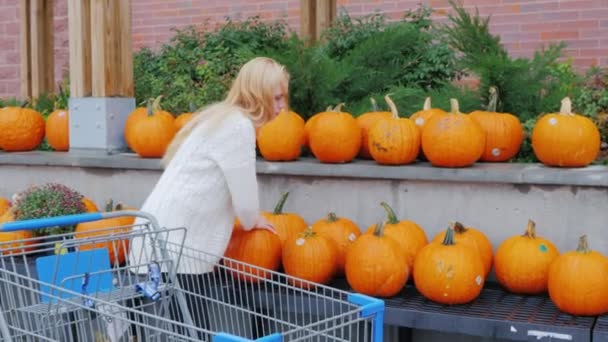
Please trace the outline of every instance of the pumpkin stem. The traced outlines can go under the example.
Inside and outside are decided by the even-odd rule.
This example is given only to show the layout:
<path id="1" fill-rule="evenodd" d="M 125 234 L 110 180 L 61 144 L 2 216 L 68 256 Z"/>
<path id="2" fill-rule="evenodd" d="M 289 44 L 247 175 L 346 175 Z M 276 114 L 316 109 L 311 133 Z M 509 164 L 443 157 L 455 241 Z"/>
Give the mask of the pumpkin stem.
<path id="1" fill-rule="evenodd" d="M 282 214 L 284 204 L 289 194 L 289 192 L 287 192 L 282 195 L 274 209 L 273 214 L 276 215 Z"/>
<path id="2" fill-rule="evenodd" d="M 344 103 L 340 103 L 335 107 L 334 107 L 332 111 L 335 112 L 341 112 L 342 107 L 346 104 Z"/>
<path id="3" fill-rule="evenodd" d="M 451 98 L 450 101 L 451 109 L 451 113 L 454 114 L 459 114 L 460 112 L 459 107 L 459 103 L 457 99 Z"/>
<path id="4" fill-rule="evenodd" d="M 456 232 L 454 233 L 460 234 L 465 233 L 468 229 L 463 225 L 459 222 L 455 221 L 457 222 L 452 222 L 450 225 L 453 230 Z"/>
<path id="5" fill-rule="evenodd" d="M 572 115 L 572 105 L 571 101 L 569 97 L 565 97 L 565 98 L 561 100 L 561 104 L 560 113 L 566 115 Z"/>
<path id="6" fill-rule="evenodd" d="M 160 104 L 161 98 L 162 100 L 163 95 L 159 95 L 156 99 L 154 99 L 152 106 L 153 111 L 156 112 L 161 110 Z M 149 115 L 151 115 L 150 112 Z"/>
<path id="7" fill-rule="evenodd" d="M 397 108 L 395 104 L 389 96 L 390 95 L 386 95 L 385 97 L 385 101 L 386 101 L 391 111 L 393 118 L 399 118 L 399 114 Z"/>
<path id="8" fill-rule="evenodd" d="M 587 236 L 585 235 L 581 235 L 583 236 L 580 236 L 578 245 L 577 250 L 577 252 L 585 254 L 589 253 L 590 251 L 588 244 Z"/>
<path id="9" fill-rule="evenodd" d="M 489 89 L 489 93 L 490 93 L 489 97 L 489 101 L 487 109 L 490 112 L 496 112 L 498 100 L 498 90 L 495 86 L 491 86 Z"/>
<path id="10" fill-rule="evenodd" d="M 193 102 L 189 102 L 189 112 L 193 113 L 196 112 L 197 108 L 194 104 Z"/>
<path id="11" fill-rule="evenodd" d="M 424 102 L 423 107 L 422 109 L 426 111 L 426 110 L 430 110 L 432 108 L 431 105 L 431 97 L 427 97 Z"/>
<path id="12" fill-rule="evenodd" d="M 535 227 L 535 222 L 530 219 L 529 219 L 526 231 L 524 234 L 525 237 L 533 238 L 533 240 L 536 236 Z"/>
<path id="13" fill-rule="evenodd" d="M 373 97 L 370 97 L 370 100 L 372 104 L 372 111 L 375 112 L 379 111 L 379 108 L 376 101 Z"/>
<path id="14" fill-rule="evenodd" d="M 333 212 L 330 212 L 327 217 L 327 221 L 330 222 L 336 222 L 338 219 L 337 215 Z"/>
<path id="15" fill-rule="evenodd" d="M 381 205 L 385 210 L 387 214 L 387 223 L 392 224 L 396 224 L 399 222 L 394 211 L 393 210 L 386 202 L 381 202 Z"/>
<path id="16" fill-rule="evenodd" d="M 301 234 L 302 237 L 304 238 L 308 238 L 312 237 L 316 235 L 316 233 L 312 228 L 312 226 L 308 226 Z"/>
<path id="17" fill-rule="evenodd" d="M 154 113 L 154 104 L 153 104 L 155 100 L 153 98 L 149 98 L 146 102 L 146 106 L 147 114 L 148 116 L 152 116 Z"/>
<path id="18" fill-rule="evenodd" d="M 333 108 L 331 105 L 327 107 L 325 111 L 328 112 L 333 110 Z"/>
<path id="19" fill-rule="evenodd" d="M 112 212 L 113 210 L 113 198 L 112 200 L 111 198 L 106 201 L 105 210 L 107 212 Z"/>
<path id="20" fill-rule="evenodd" d="M 376 225 L 373 232 L 374 236 L 379 237 L 380 237 L 384 236 L 385 222 L 383 221 L 381 221 L 376 224 Z"/>
<path id="21" fill-rule="evenodd" d="M 444 238 L 442 242 L 442 244 L 447 246 L 456 244 L 455 243 L 454 238 L 454 229 L 455 223 L 450 223 L 450 226 L 446 229 L 446 233 Z"/>

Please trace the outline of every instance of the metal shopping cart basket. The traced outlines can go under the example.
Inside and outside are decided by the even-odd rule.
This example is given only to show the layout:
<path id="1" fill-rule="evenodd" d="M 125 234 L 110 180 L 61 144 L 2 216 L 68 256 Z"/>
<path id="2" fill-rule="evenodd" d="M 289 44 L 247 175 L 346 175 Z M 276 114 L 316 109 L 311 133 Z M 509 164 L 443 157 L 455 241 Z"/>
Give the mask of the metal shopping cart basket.
<path id="1" fill-rule="evenodd" d="M 135 225 L 105 228 L 83 238 L 76 232 L 55 236 L 53 241 L 30 238 L 0 245 L 0 336 L 6 341 L 293 341 L 382 341 L 383 331 L 384 301 L 370 297 L 300 280 L 306 289 L 290 285 L 295 278 L 184 246 L 187 233 L 186 228 L 160 228 L 153 216 L 137 211 L 122 211 L 106 213 L 92 213 L 6 223 L 0 227 L 0 232 L 28 230 L 54 226 L 64 226 L 128 215 L 138 217 Z"/>

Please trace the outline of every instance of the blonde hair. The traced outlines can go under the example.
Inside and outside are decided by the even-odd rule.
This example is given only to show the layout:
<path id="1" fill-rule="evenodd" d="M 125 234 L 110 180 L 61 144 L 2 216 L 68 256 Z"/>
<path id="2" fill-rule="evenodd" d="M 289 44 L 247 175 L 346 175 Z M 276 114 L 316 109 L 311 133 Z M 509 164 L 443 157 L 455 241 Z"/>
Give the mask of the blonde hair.
<path id="1" fill-rule="evenodd" d="M 284 66 L 267 57 L 256 57 L 242 66 L 229 91 L 226 98 L 222 101 L 200 109 L 188 123 L 177 133 L 168 147 L 161 162 L 164 167 L 168 165 L 185 139 L 191 134 L 193 130 L 203 123 L 206 123 L 206 131 L 216 127 L 225 119 L 228 114 L 240 111 L 253 121 L 254 125 L 258 127 L 271 120 L 274 116 L 274 93 L 277 86 L 281 86 L 284 91 L 285 100 L 287 104 L 289 76 Z"/>

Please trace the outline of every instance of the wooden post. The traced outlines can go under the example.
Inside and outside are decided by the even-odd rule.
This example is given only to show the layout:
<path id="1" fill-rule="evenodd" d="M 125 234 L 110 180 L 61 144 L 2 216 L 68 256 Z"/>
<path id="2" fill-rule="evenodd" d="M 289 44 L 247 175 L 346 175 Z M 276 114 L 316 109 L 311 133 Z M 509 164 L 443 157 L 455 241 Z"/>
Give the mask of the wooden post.
<path id="1" fill-rule="evenodd" d="M 90 0 L 68 0 L 69 50 L 70 95 L 72 97 L 83 97 L 92 95 L 91 86 L 91 46 L 90 35 L 91 29 L 90 12 L 91 14 Z"/>
<path id="2" fill-rule="evenodd" d="M 337 14 L 337 0 L 300 0 L 301 18 L 301 36 L 312 41 L 319 40 L 324 29 L 330 26 Z"/>
<path id="3" fill-rule="evenodd" d="M 54 91 L 54 61 L 53 22 L 53 10 L 54 2 L 51 0 L 22 0 L 20 3 L 20 28 L 21 32 L 20 41 L 21 65 L 21 94 L 23 98 L 31 99 L 36 98 L 43 93 L 49 93 Z"/>

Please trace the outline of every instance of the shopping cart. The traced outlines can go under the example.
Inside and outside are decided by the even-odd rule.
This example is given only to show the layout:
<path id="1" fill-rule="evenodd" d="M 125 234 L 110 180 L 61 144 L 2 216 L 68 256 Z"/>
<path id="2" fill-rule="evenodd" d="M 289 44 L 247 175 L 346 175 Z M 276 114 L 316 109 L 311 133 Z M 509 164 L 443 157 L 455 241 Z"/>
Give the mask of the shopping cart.
<path id="1" fill-rule="evenodd" d="M 59 235 L 51 242 L 32 237 L 0 246 L 0 335 L 6 341 L 266 341 L 382 341 L 383 333 L 384 301 L 300 280 L 306 289 L 291 285 L 296 278 L 184 246 L 186 228 L 160 228 L 153 216 L 137 211 L 122 211 L 108 213 L 91 213 L 6 223 L 0 226 L 0 232 L 36 229 L 55 226 L 64 226 L 126 215 L 138 217 L 137 224 L 130 227 L 108 227 L 100 234 L 83 238 L 74 233 Z M 115 256 L 121 245 L 126 255 L 121 264 Z M 203 264 L 210 272 L 197 274 Z M 135 245 L 148 248 L 128 248 Z"/>

